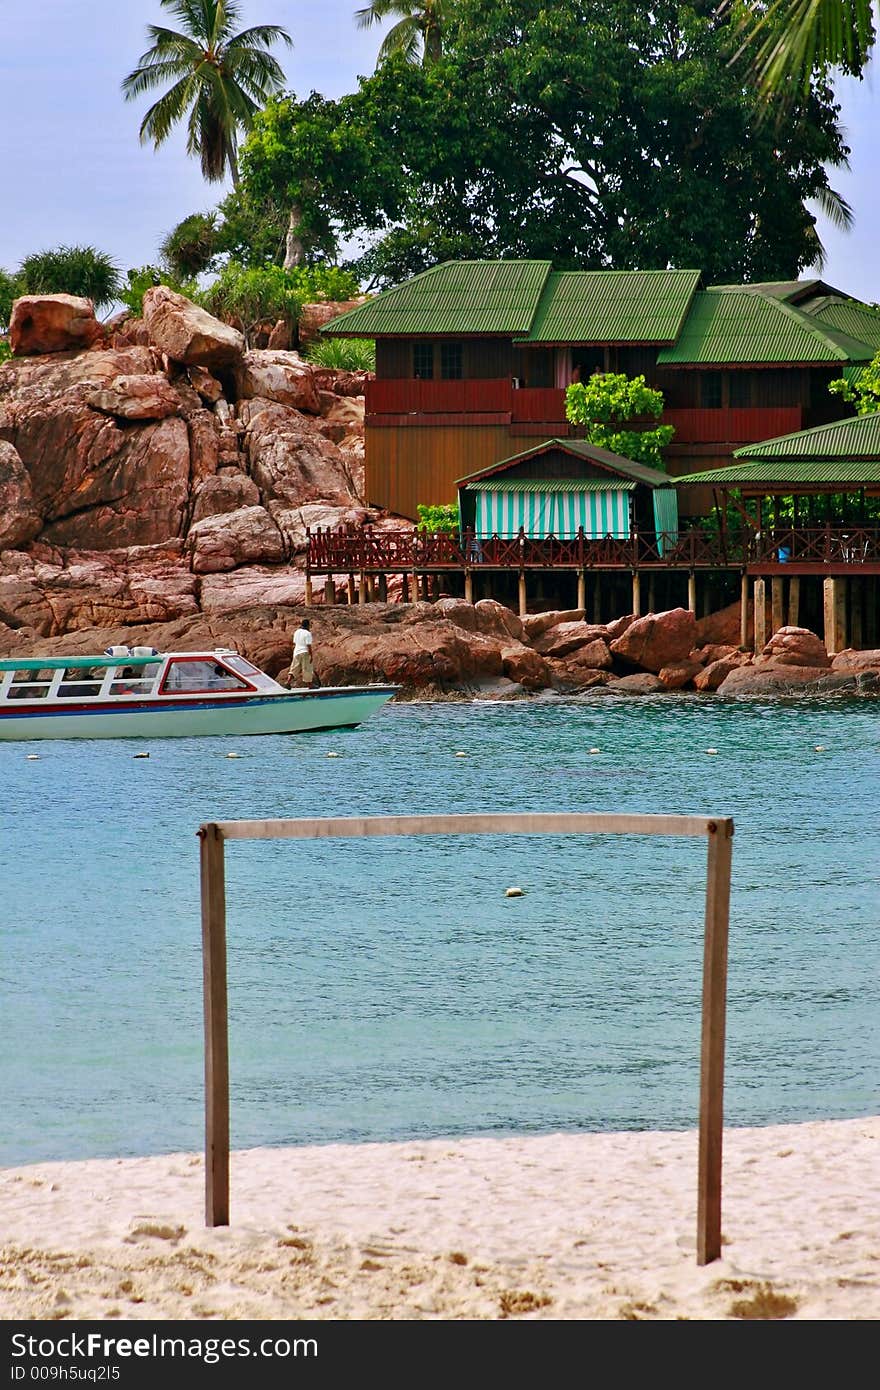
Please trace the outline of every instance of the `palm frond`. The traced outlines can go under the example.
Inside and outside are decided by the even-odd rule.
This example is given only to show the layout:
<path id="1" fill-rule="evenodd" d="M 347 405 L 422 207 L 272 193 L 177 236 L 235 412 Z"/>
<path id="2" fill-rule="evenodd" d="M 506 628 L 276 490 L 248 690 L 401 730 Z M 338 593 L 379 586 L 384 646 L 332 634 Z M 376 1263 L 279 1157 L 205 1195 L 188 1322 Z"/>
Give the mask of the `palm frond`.
<path id="1" fill-rule="evenodd" d="M 813 196 L 815 201 L 823 215 L 839 230 L 850 231 L 854 224 L 855 219 L 852 207 L 842 195 L 827 185 L 820 188 Z"/>
<path id="2" fill-rule="evenodd" d="M 811 74 L 822 68 L 838 66 L 857 73 L 865 63 L 875 39 L 871 0 L 774 0 L 759 13 L 752 12 L 743 20 L 742 39 L 736 58 L 747 55 L 750 68 L 764 97 L 779 96 L 789 84 L 804 90 L 809 86 Z"/>
<path id="3" fill-rule="evenodd" d="M 142 143 L 152 142 L 156 148 L 167 138 L 173 126 L 183 118 L 190 103 L 197 94 L 197 85 L 194 76 L 191 74 L 182 79 L 166 92 L 146 113 L 141 124 L 139 135 Z"/>
<path id="4" fill-rule="evenodd" d="M 407 63 L 416 64 L 419 58 L 422 35 L 418 20 L 414 17 L 408 16 L 400 21 L 389 30 L 380 48 L 378 58 L 380 63 L 398 55 L 402 56 Z"/>
<path id="5" fill-rule="evenodd" d="M 246 48 L 268 48 L 277 42 L 283 43 L 289 48 L 293 48 L 293 41 L 287 30 L 280 26 L 272 25 L 257 25 L 242 31 L 228 40 L 225 45 L 225 52 Z"/>

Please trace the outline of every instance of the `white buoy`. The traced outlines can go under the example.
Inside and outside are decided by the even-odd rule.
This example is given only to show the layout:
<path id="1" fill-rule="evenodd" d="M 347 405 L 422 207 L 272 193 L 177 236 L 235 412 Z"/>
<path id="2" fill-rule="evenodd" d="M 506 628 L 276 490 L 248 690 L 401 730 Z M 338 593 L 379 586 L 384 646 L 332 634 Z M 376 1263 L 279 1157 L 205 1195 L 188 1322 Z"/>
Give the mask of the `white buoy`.
<path id="1" fill-rule="evenodd" d="M 707 755 L 717 755 L 719 749 L 715 748 L 709 748 L 705 750 Z"/>
<path id="2" fill-rule="evenodd" d="M 814 751 L 821 752 L 826 750 L 826 745 L 817 745 L 814 747 Z"/>
<path id="3" fill-rule="evenodd" d="M 136 759 L 149 759 L 150 754 L 147 750 L 146 752 L 138 752 L 132 756 Z"/>
<path id="4" fill-rule="evenodd" d="M 26 760 L 32 761 L 36 760 L 40 760 L 39 755 L 34 754 L 26 755 Z"/>
<path id="5" fill-rule="evenodd" d="M 230 752 L 225 756 L 229 759 L 236 759 L 242 756 L 239 752 Z"/>
<path id="6" fill-rule="evenodd" d="M 522 888 L 517 886 L 510 886 L 505 891 L 505 895 L 507 898 L 511 898 L 524 896 L 524 892 Z"/>
<path id="7" fill-rule="evenodd" d="M 466 758 L 469 754 L 465 751 L 457 751 L 454 755 L 458 758 Z"/>
<path id="8" fill-rule="evenodd" d="M 337 752 L 331 751 L 325 755 L 329 758 L 337 758 L 341 755 Z"/>
<path id="9" fill-rule="evenodd" d="M 593 747 L 588 750 L 590 755 L 595 755 L 599 754 L 601 750 L 595 747 Z"/>

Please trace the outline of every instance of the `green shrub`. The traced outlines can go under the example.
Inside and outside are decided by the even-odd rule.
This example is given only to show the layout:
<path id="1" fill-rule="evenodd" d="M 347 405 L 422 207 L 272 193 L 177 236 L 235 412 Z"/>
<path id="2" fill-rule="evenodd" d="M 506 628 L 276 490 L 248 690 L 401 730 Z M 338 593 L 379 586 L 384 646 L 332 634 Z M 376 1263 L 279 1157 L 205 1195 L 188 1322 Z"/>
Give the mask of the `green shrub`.
<path id="1" fill-rule="evenodd" d="M 143 314 L 143 298 L 147 289 L 162 284 L 194 301 L 198 294 L 198 287 L 194 281 L 178 281 L 170 272 L 151 265 L 128 270 L 127 282 L 118 292 L 118 299 L 139 317 Z"/>
<path id="2" fill-rule="evenodd" d="M 122 283 L 120 269 L 110 256 L 90 246 L 60 246 L 54 249 L 39 252 L 26 257 L 21 264 L 18 277 L 22 286 L 22 294 L 55 294 L 60 293 L 83 296 L 91 299 L 97 308 L 109 306 L 118 298 Z"/>
<path id="3" fill-rule="evenodd" d="M 249 268 L 231 261 L 201 296 L 201 300 L 210 312 L 221 318 L 237 318 L 243 323 L 246 337 L 263 321 L 283 320 L 292 328 L 296 325 L 304 299 L 295 284 L 293 275 L 274 265 Z"/>
<path id="4" fill-rule="evenodd" d="M 12 305 L 15 299 L 20 296 L 23 290 L 17 277 L 0 268 L 0 334 L 4 333 L 8 328 L 11 316 Z"/>
<path id="5" fill-rule="evenodd" d="M 10 345 L 7 338 L 0 338 L 0 365 L 12 356 Z"/>
<path id="6" fill-rule="evenodd" d="M 195 213 L 185 218 L 172 229 L 160 244 L 159 248 L 163 263 L 170 271 L 172 275 L 183 280 L 188 280 L 209 269 L 217 253 L 217 221 L 216 214 Z"/>
<path id="7" fill-rule="evenodd" d="M 416 528 L 433 534 L 439 533 L 457 535 L 460 528 L 459 511 L 457 505 L 439 504 L 418 504 L 417 509 L 418 522 Z"/>
<path id="8" fill-rule="evenodd" d="M 308 360 L 317 365 L 344 371 L 361 371 L 374 372 L 376 356 L 375 341 L 370 339 L 348 339 L 320 337 L 311 344 L 307 352 Z"/>

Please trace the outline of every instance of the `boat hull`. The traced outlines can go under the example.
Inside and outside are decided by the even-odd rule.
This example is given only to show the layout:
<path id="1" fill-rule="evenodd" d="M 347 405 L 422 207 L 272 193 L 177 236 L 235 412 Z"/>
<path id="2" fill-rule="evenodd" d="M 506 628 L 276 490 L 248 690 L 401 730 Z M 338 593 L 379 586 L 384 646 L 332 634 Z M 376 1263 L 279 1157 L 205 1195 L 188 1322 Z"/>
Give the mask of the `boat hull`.
<path id="1" fill-rule="evenodd" d="M 36 703 L 0 712 L 0 741 L 60 739 L 155 738 L 234 735 L 241 736 L 296 733 L 355 726 L 373 714 L 397 692 L 394 686 L 333 688 L 253 695 L 190 699 L 163 697 L 130 704 L 113 704 L 37 707 Z"/>

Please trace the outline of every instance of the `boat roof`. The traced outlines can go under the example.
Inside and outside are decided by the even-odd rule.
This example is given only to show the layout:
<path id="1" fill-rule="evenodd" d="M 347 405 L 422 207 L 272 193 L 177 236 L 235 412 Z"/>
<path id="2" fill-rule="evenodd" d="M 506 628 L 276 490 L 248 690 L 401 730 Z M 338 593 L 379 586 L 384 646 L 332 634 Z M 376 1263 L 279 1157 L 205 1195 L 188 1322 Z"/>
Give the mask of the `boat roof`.
<path id="1" fill-rule="evenodd" d="M 0 660 L 0 671 L 18 670 L 79 669 L 125 665 L 142 667 L 155 664 L 164 659 L 164 655 L 158 654 L 147 656 L 102 656 L 68 656 L 7 658 Z"/>

